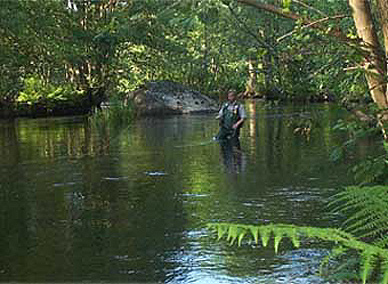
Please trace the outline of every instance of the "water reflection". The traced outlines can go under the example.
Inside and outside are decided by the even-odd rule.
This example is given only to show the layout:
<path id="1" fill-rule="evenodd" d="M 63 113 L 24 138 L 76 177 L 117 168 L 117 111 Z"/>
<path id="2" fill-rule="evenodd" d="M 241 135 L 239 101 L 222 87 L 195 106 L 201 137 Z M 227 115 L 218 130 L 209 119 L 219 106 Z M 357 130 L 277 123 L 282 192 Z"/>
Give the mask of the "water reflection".
<path id="1" fill-rule="evenodd" d="M 246 158 L 244 153 L 241 148 L 240 141 L 238 137 L 233 137 L 232 139 L 224 140 L 219 142 L 220 146 L 220 156 L 226 172 L 230 174 L 238 174 L 244 171 L 246 167 Z"/>
<path id="2" fill-rule="evenodd" d="M 338 165 L 334 168 L 328 159 L 331 147 L 340 141 L 329 129 L 333 114 L 331 108 L 319 107 L 323 128 L 312 133 L 309 141 L 294 134 L 287 124 L 289 118 L 302 110 L 295 106 L 271 108 L 256 102 L 246 103 L 249 117 L 241 133 L 241 147 L 208 143 L 217 131 L 218 126 L 212 115 L 198 116 L 175 116 L 163 118 L 149 118 L 137 121 L 132 125 L 114 129 L 107 123 L 94 124 L 85 117 L 27 120 L 0 123 L 0 281 L 50 282 L 93 281 L 189 283 L 260 283 L 261 275 L 273 275 L 284 261 L 275 256 L 272 249 L 253 248 L 249 245 L 239 249 L 215 241 L 203 227 L 207 222 L 216 220 L 263 223 L 275 222 L 325 226 L 332 221 L 322 212 L 323 200 L 337 185 L 348 183 L 345 166 Z"/>

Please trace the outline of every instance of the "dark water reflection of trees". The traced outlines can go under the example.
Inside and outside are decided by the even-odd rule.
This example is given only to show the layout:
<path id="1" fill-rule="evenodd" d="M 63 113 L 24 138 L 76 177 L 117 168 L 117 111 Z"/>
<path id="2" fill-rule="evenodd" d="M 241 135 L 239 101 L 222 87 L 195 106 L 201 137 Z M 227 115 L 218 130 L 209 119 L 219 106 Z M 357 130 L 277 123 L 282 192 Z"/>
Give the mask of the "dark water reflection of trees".
<path id="1" fill-rule="evenodd" d="M 223 163 L 219 145 L 208 142 L 217 130 L 217 124 L 212 115 L 141 119 L 128 126 L 113 128 L 108 125 L 96 124 L 84 117 L 29 120 L 19 120 L 12 122 L 0 122 L 0 281 L 27 281 L 31 282 L 70 281 L 161 281 L 174 283 L 189 276 L 193 282 L 205 272 L 209 275 L 226 275 L 232 283 L 243 282 L 245 277 L 254 277 L 260 270 L 270 272 L 278 261 L 270 250 L 260 250 L 227 248 L 207 236 L 207 232 L 202 229 L 206 222 L 217 220 L 264 223 L 271 222 L 294 223 L 301 225 L 327 225 L 331 222 L 322 209 L 322 199 L 328 196 L 337 186 L 352 182 L 345 175 L 346 165 L 333 165 L 328 159 L 331 149 L 340 142 L 330 127 L 338 113 L 329 106 L 318 106 L 304 110 L 297 106 L 268 108 L 248 102 L 246 106 L 250 117 L 244 127 L 241 139 L 242 153 L 232 153 L 232 166 Z M 294 117 L 301 112 L 307 115 L 317 111 L 322 127 L 311 132 L 309 137 L 297 136 L 290 125 Z M 146 175 L 155 171 L 162 175 Z"/>

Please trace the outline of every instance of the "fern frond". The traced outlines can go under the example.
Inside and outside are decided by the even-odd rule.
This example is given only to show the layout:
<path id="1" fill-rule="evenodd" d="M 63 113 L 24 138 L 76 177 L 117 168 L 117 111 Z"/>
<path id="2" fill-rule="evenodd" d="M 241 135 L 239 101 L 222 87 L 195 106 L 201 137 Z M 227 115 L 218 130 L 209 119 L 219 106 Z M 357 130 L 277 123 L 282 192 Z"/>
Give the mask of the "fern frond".
<path id="1" fill-rule="evenodd" d="M 380 238 L 376 241 L 373 243 L 377 246 L 383 248 L 388 248 L 388 236 L 386 235 Z M 384 230 L 385 234 L 387 234 L 387 232 L 388 231 Z"/>
<path id="2" fill-rule="evenodd" d="M 283 238 L 286 237 L 293 239 L 293 244 L 299 246 L 300 244 L 299 237 L 317 238 L 321 240 L 334 242 L 337 248 L 333 251 L 333 255 L 337 256 L 350 250 L 355 250 L 360 254 L 362 263 L 360 271 L 364 284 L 370 274 L 376 267 L 376 260 L 380 259 L 385 263 L 384 267 L 381 266 L 382 271 L 388 270 L 388 249 L 384 249 L 375 245 L 366 243 L 358 240 L 350 234 L 339 229 L 329 228 L 303 227 L 282 224 L 274 225 L 266 225 L 258 226 L 237 224 L 219 223 L 212 223 L 207 226 L 216 230 L 219 238 L 223 236 L 228 232 L 227 239 L 233 245 L 237 239 L 239 247 L 244 239 L 248 234 L 257 242 L 260 234 L 263 247 L 268 245 L 270 239 L 274 238 L 274 249 L 276 253 Z M 388 271 L 384 273 L 384 281 L 388 281 Z"/>
<path id="3" fill-rule="evenodd" d="M 243 238 L 244 238 L 247 232 L 248 231 L 244 230 L 238 235 L 238 246 L 241 246 Z"/>
<path id="4" fill-rule="evenodd" d="M 274 236 L 274 246 L 275 252 L 277 255 L 278 251 L 279 245 L 283 237 L 284 232 L 285 233 L 283 228 L 276 228 L 273 230 Z"/>
<path id="5" fill-rule="evenodd" d="M 351 205 L 351 201 L 349 197 L 350 187 L 347 187 L 342 191 L 334 195 L 329 198 L 334 200 L 330 202 L 327 205 L 328 208 L 332 208 L 331 209 L 330 211 L 334 212 L 338 212 L 342 210 L 343 210 L 343 204 L 346 203 L 347 203 L 349 207 Z M 357 204 L 357 202 L 353 202 L 356 204 Z"/>
<path id="6" fill-rule="evenodd" d="M 259 230 L 257 226 L 249 226 L 249 229 L 253 237 L 256 244 L 258 244 L 258 242 Z"/>
<path id="7" fill-rule="evenodd" d="M 215 227 L 217 228 L 217 232 L 218 238 L 217 240 L 219 240 L 226 234 L 228 230 L 228 226 L 225 224 L 220 224 L 220 226 Z"/>
<path id="8" fill-rule="evenodd" d="M 345 225 L 345 229 L 355 235 L 357 235 L 365 230 L 371 237 L 371 233 L 377 230 L 379 231 L 384 229 L 387 230 L 388 228 L 388 217 L 386 216 L 381 216 L 377 213 L 373 215 L 372 216 L 370 212 L 364 212 L 367 213 L 363 216 L 359 215 L 357 216 L 360 216 L 358 220 L 354 218 L 348 222 L 346 222 L 350 224 L 346 226 Z"/>
<path id="9" fill-rule="evenodd" d="M 270 237 L 271 232 L 273 227 L 271 226 L 273 225 L 268 225 L 270 226 L 258 227 L 260 234 L 263 247 L 267 247 Z"/>
<path id="10" fill-rule="evenodd" d="M 388 230 L 388 186 L 359 187 L 357 186 L 351 186 L 334 196 L 334 201 L 330 202 L 328 206 L 335 207 L 331 210 L 333 211 L 346 214 L 350 216 L 342 225 L 345 230 L 354 234 L 363 236 L 367 235 L 367 236 L 375 238 L 379 237 L 379 232 Z"/>
<path id="11" fill-rule="evenodd" d="M 242 233 L 242 231 L 239 226 L 235 226 L 229 225 L 227 240 L 228 241 L 229 241 L 231 245 L 233 245 L 235 241 L 239 236 L 239 233 Z"/>
<path id="12" fill-rule="evenodd" d="M 295 227 L 293 227 L 289 230 L 286 230 L 286 234 L 291 240 L 294 246 L 294 247 L 299 248 L 300 246 L 300 242 L 299 238 L 298 233 Z"/>
<path id="13" fill-rule="evenodd" d="M 362 261 L 361 274 L 361 278 L 363 282 L 363 284 L 365 284 L 371 272 L 375 267 L 376 260 L 376 256 L 372 254 L 374 253 L 373 252 L 365 251 L 362 255 Z"/>
<path id="14" fill-rule="evenodd" d="M 388 284 L 388 259 L 385 259 L 385 261 L 382 261 L 381 264 L 380 268 L 383 274 L 382 283 L 384 284 Z"/>
<path id="15" fill-rule="evenodd" d="M 377 227 L 375 226 L 368 231 L 363 234 L 362 234 L 358 237 L 362 238 L 366 238 L 370 239 L 373 238 L 374 240 L 373 244 L 374 244 L 382 248 L 384 248 L 388 246 L 388 232 L 387 228 L 388 224 L 386 223 L 378 225 L 380 227 Z"/>
<path id="16" fill-rule="evenodd" d="M 330 259 L 334 259 L 339 256 L 345 254 L 348 250 L 348 249 L 342 246 L 337 246 L 332 249 L 332 251 L 328 255 L 324 257 L 320 265 L 319 272 L 320 275 L 323 275 L 323 270 L 325 266 L 329 263 Z"/>

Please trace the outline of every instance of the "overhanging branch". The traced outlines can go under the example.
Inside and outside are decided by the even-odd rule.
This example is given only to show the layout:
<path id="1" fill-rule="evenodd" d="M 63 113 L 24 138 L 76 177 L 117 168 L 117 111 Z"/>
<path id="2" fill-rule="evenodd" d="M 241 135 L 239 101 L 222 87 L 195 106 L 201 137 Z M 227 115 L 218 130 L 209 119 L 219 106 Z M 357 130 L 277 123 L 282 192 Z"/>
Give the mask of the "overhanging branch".
<path id="1" fill-rule="evenodd" d="M 284 10 L 273 5 L 262 3 L 258 2 L 254 0 L 237 0 L 238 3 L 241 3 L 247 5 L 252 6 L 258 9 L 264 10 L 272 13 L 280 15 L 280 16 L 294 20 L 299 20 L 301 17 L 297 14 L 285 11 Z"/>
<path id="2" fill-rule="evenodd" d="M 322 25 L 322 23 L 328 20 L 327 17 L 321 19 L 316 21 L 312 21 L 298 14 L 290 12 L 276 6 L 259 2 L 255 0 L 235 0 L 239 3 L 246 5 L 278 15 L 282 17 L 290 19 L 294 21 L 298 21 L 302 26 L 302 28 L 312 28 L 321 32 L 327 35 L 335 38 L 341 42 L 358 51 L 367 61 L 371 63 L 375 61 L 380 57 L 385 57 L 385 54 L 378 52 L 376 54 L 370 51 L 376 50 L 374 47 L 359 38 L 355 39 L 349 37 L 338 29 L 331 29 Z M 381 68 L 379 64 L 378 66 L 374 66 L 379 74 L 384 75 L 385 73 L 385 68 Z M 335 16 L 331 17 L 332 19 L 337 18 Z M 339 15 L 338 17 L 343 17 L 343 15 Z"/>
<path id="3" fill-rule="evenodd" d="M 328 20 L 328 16 L 320 20 L 315 21 L 311 21 L 301 16 L 301 15 L 286 11 L 284 9 L 277 7 L 273 5 L 261 3 L 255 0 L 237 0 L 238 3 L 244 4 L 249 6 L 276 14 L 282 17 L 290 19 L 295 21 L 299 21 L 302 25 L 302 27 L 310 27 L 318 30 L 329 35 L 337 38 L 343 42 L 349 45 L 355 46 L 361 42 L 358 40 L 352 39 L 348 37 L 337 29 L 328 29 L 322 26 L 321 23 Z M 329 17 L 335 19 L 337 16 Z M 343 15 L 339 15 L 338 17 L 343 17 Z"/>

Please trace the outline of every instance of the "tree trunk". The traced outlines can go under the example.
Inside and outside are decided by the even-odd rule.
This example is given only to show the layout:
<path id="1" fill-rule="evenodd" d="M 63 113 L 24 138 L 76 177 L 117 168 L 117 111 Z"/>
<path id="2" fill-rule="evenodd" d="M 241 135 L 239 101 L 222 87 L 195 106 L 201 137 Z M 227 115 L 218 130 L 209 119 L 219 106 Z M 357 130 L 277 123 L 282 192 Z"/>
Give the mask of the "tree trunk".
<path id="1" fill-rule="evenodd" d="M 374 25 L 370 7 L 368 0 L 349 0 L 350 7 L 352 8 L 353 16 L 358 35 L 362 40 L 362 46 L 369 54 L 366 59 L 366 64 L 364 65 L 366 73 L 367 82 L 373 99 L 380 109 L 384 109 L 388 106 L 386 94 L 386 83 L 384 77 L 386 74 L 385 54 L 382 50 Z M 386 2 L 386 0 L 380 0 L 380 2 Z"/>
<path id="2" fill-rule="evenodd" d="M 380 109 L 384 109 L 388 106 L 386 90 L 387 89 L 385 79 L 387 67 L 385 53 L 383 52 L 377 36 L 372 17 L 370 6 L 368 0 L 349 0 L 349 4 L 353 11 L 353 17 L 358 34 L 362 41 L 361 47 L 365 52 L 365 68 L 368 85 L 373 99 Z M 307 19 L 303 19 L 300 15 L 289 12 L 286 12 L 282 9 L 268 4 L 264 4 L 254 0 L 237 0 L 237 2 L 270 12 L 295 21 L 300 19 L 306 27 L 316 28 L 322 30 L 321 21 L 312 22 Z M 385 36 L 386 47 L 388 47 L 388 4 L 388 0 L 377 0 L 381 11 L 384 36 Z M 331 31 L 329 34 L 348 44 L 354 46 L 355 42 L 340 32 L 335 32 Z"/>
<path id="3" fill-rule="evenodd" d="M 388 1 L 386 0 L 378 0 L 378 4 L 380 15 L 382 29 L 384 37 L 385 53 L 385 59 L 387 59 L 388 55 Z"/>

